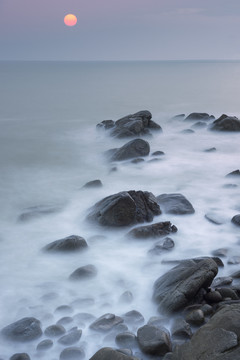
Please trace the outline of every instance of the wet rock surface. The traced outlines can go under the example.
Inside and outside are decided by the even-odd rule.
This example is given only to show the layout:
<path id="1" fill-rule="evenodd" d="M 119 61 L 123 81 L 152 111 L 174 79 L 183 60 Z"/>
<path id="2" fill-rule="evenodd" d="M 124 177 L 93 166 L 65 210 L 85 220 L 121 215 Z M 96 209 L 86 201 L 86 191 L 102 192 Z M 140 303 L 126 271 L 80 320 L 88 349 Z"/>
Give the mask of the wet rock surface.
<path id="1" fill-rule="evenodd" d="M 234 132 L 239 132 L 240 130 L 240 121 L 237 117 L 229 116 L 223 114 L 216 120 L 213 123 L 210 127 L 210 129 L 215 131 Z"/>
<path id="2" fill-rule="evenodd" d="M 108 313 L 101 316 L 101 317 L 97 319 L 90 325 L 90 329 L 97 331 L 103 332 L 107 332 L 111 330 L 116 326 L 119 324 L 123 323 L 123 319 L 120 317 L 110 313 Z"/>
<path id="3" fill-rule="evenodd" d="M 139 359 L 133 356 L 130 356 L 123 353 L 119 351 L 117 351 L 111 348 L 102 348 L 93 355 L 90 359 L 91 360 L 131 360 L 139 360 Z"/>
<path id="4" fill-rule="evenodd" d="M 148 142 L 142 139 L 135 139 L 130 141 L 124 145 L 120 148 L 116 149 L 111 149 L 107 154 L 111 162 L 112 161 L 122 161 L 130 159 L 148 156 L 150 151 L 150 146 Z"/>
<path id="5" fill-rule="evenodd" d="M 177 228 L 176 226 L 171 224 L 171 222 L 162 222 L 158 223 L 146 226 L 141 226 L 133 229 L 126 235 L 137 239 L 157 238 L 161 237 L 177 232 Z"/>
<path id="6" fill-rule="evenodd" d="M 42 334 L 41 324 L 40 321 L 35 318 L 31 317 L 27 317 L 19 320 L 7 326 L 1 330 L 1 334 L 6 338 L 13 341 L 24 342 L 31 341 L 36 339 L 40 337 Z"/>
<path id="7" fill-rule="evenodd" d="M 148 325 L 144 325 L 144 326 L 138 329 L 137 336 L 137 340 L 142 351 L 147 354 L 154 355 L 160 355 L 160 356 L 164 355 L 171 350 L 171 346 L 169 334 L 168 335 L 167 331 L 154 326 Z"/>
<path id="8" fill-rule="evenodd" d="M 184 215 L 185 214 L 193 214 L 195 211 L 192 205 L 182 194 L 174 193 L 172 194 L 164 194 L 157 196 L 157 201 L 163 211 L 168 214 Z"/>
<path id="9" fill-rule="evenodd" d="M 86 241 L 83 237 L 76 235 L 72 235 L 65 238 L 58 240 L 54 241 L 47 245 L 43 248 L 44 251 L 53 252 L 69 252 L 82 250 L 87 248 L 88 246 Z"/>
<path id="10" fill-rule="evenodd" d="M 81 267 L 75 270 L 69 277 L 70 280 L 76 280 L 74 281 L 81 280 L 87 280 L 93 278 L 97 276 L 97 269 L 94 265 L 90 264 Z"/>

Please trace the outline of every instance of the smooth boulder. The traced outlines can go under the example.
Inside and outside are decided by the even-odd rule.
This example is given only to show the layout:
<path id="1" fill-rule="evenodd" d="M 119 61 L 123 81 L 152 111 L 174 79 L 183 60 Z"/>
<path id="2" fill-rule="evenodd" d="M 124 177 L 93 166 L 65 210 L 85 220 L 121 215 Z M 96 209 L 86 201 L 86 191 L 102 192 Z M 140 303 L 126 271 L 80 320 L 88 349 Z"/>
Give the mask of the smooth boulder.
<path id="1" fill-rule="evenodd" d="M 54 241 L 46 245 L 43 249 L 44 251 L 53 252 L 70 252 L 82 250 L 87 248 L 88 246 L 86 241 L 83 237 L 75 235 L 71 235 L 62 239 Z"/>
<path id="2" fill-rule="evenodd" d="M 161 222 L 146 226 L 141 226 L 133 229 L 129 232 L 128 232 L 127 236 L 139 239 L 157 238 L 161 237 L 177 232 L 177 228 L 176 226 L 171 224 L 171 222 L 167 221 L 165 222 Z"/>
<path id="3" fill-rule="evenodd" d="M 185 121 L 206 121 L 211 120 L 216 118 L 212 115 L 207 114 L 209 113 L 201 113 L 196 112 L 189 114 L 185 119 Z"/>
<path id="4" fill-rule="evenodd" d="M 133 225 L 139 223 L 148 222 L 152 221 L 154 216 L 162 213 L 155 197 L 152 193 L 148 192 L 138 191 L 130 190 L 132 191 L 124 191 L 107 197 L 96 203 L 92 208 L 87 218 L 88 220 L 99 223 L 100 225 L 107 226 L 113 226 L 115 227 Z"/>
<path id="5" fill-rule="evenodd" d="M 156 197 L 158 203 L 161 207 L 164 212 L 168 214 L 182 215 L 189 214 L 193 214 L 195 211 L 192 205 L 186 198 L 186 197 L 181 194 L 177 193 L 173 193 L 169 194 L 162 194 Z"/>
<path id="6" fill-rule="evenodd" d="M 96 352 L 89 360 L 139 360 L 139 359 L 133 356 L 129 356 L 121 352 L 108 347 L 105 347 Z"/>
<path id="7" fill-rule="evenodd" d="M 236 117 L 230 116 L 223 114 L 221 117 L 214 121 L 212 125 L 210 126 L 210 130 L 220 131 L 229 132 L 239 132 L 240 130 L 240 120 Z"/>
<path id="8" fill-rule="evenodd" d="M 110 155 L 110 161 L 121 161 L 130 159 L 137 158 L 144 156 L 148 156 L 150 151 L 150 146 L 148 142 L 142 139 L 134 139 L 125 144 L 121 147 L 116 149 L 112 149 L 106 153 Z"/>
<path id="9" fill-rule="evenodd" d="M 159 309 L 161 312 L 172 313 L 181 309 L 193 302 L 195 297 L 202 288 L 206 289 L 210 286 L 214 278 L 218 272 L 218 267 L 215 261 L 210 258 L 200 258 L 198 259 L 192 259 L 183 261 L 159 278 L 154 284 L 153 300 L 159 305 Z"/>
<path id="10" fill-rule="evenodd" d="M 150 325 L 145 325 L 137 330 L 137 339 L 140 349 L 141 347 L 142 352 L 151 355 L 158 355 L 162 356 L 166 354 L 167 352 L 171 351 L 171 346 L 170 337 L 167 331 L 163 328 L 162 329 L 158 327 Z"/>
<path id="11" fill-rule="evenodd" d="M 4 337 L 12 341 L 25 342 L 34 340 L 38 338 L 42 335 L 42 330 L 40 325 L 41 325 L 40 321 L 35 318 L 31 317 L 25 317 L 3 328 L 1 332 Z"/>
<path id="12" fill-rule="evenodd" d="M 123 323 L 123 319 L 120 317 L 110 313 L 109 313 L 102 315 L 102 316 L 94 321 L 89 327 L 90 329 L 101 332 L 107 332 L 113 329 L 113 328 L 119 324 Z"/>

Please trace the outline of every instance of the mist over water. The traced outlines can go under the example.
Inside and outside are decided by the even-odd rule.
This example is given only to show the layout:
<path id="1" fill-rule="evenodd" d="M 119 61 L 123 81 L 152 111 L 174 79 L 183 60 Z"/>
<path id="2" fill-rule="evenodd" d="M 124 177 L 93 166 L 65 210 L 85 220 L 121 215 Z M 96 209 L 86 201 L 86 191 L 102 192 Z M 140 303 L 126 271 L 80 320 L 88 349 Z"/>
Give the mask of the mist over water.
<path id="1" fill-rule="evenodd" d="M 0 328 L 26 316 L 34 316 L 42 322 L 42 330 L 58 321 L 61 317 L 86 312 L 98 317 L 106 313 L 121 315 L 133 309 L 140 311 L 147 322 L 150 317 L 158 315 L 157 306 L 151 301 L 153 282 L 173 265 L 161 264 L 162 260 L 209 256 L 214 249 L 229 248 L 228 258 L 234 255 L 240 255 L 239 238 L 239 229 L 231 223 L 231 218 L 240 212 L 239 191 L 240 179 L 224 177 L 230 172 L 239 168 L 240 134 L 211 132 L 204 128 L 189 134 L 180 132 L 191 127 L 192 123 L 169 119 L 178 113 L 207 112 L 217 117 L 223 113 L 239 116 L 240 62 L 158 62 L 86 63 L 24 63 L 0 63 L 0 92 L 1 96 L 0 121 L 0 162 L 1 170 L 0 189 L 1 203 L 0 236 L 1 293 L 0 302 L 1 311 Z M 150 256 L 148 252 L 158 240 L 129 240 L 124 236 L 131 228 L 111 229 L 90 224 L 85 219 L 90 207 L 103 198 L 123 190 L 137 190 L 150 191 L 156 196 L 165 193 L 181 193 L 192 203 L 196 214 L 181 216 L 163 214 L 154 218 L 153 223 L 160 221 L 170 221 L 178 227 L 178 232 L 171 236 L 176 243 L 173 250 L 160 256 Z M 163 132 L 146 139 L 150 143 L 151 153 L 160 149 L 166 154 L 157 161 L 149 161 L 155 157 L 151 155 L 144 162 L 137 164 L 125 162 L 110 165 L 103 156 L 104 151 L 121 146 L 129 140 L 110 139 L 103 131 L 96 131 L 96 124 L 105 119 L 116 119 L 143 109 L 151 110 L 154 120 L 162 126 Z M 41 250 L 46 244 L 73 234 L 85 237 L 89 247 L 85 252 L 70 254 L 47 254 Z M 106 335 L 97 335 L 88 329 L 89 322 L 81 323 L 76 320 L 65 326 L 67 330 L 77 325 L 84 331 L 79 344 L 84 346 L 87 360 L 103 345 L 116 346 L 113 339 L 104 339 Z M 40 340 L 25 344 L 11 344 L 0 338 L 0 357 L 7 359 L 15 352 L 26 352 L 34 359 L 39 357 L 35 347 Z M 98 273 L 96 278 L 82 282 L 72 282 L 67 278 L 76 268 L 88 264 L 96 265 Z M 17 219 L 26 209 L 34 206 L 51 206 L 58 211 L 22 222 Z M 49 359 L 58 359 L 63 346 L 54 341 L 54 347 L 46 353 Z M 104 187 L 95 189 L 81 189 L 85 182 L 100 178 Z M 223 224 L 218 226 L 206 220 L 205 213 L 214 213 L 223 219 Z M 227 258 L 223 269 L 219 269 L 219 276 L 228 275 L 238 269 L 239 265 L 227 265 Z M 125 291 L 133 292 L 133 302 L 125 304 L 118 300 Z M 55 310 L 63 304 L 72 308 L 62 313 Z M 203 151 L 213 147 L 217 148 L 215 152 Z M 234 183 L 238 187 L 224 187 Z M 117 171 L 110 170 L 116 164 Z"/>

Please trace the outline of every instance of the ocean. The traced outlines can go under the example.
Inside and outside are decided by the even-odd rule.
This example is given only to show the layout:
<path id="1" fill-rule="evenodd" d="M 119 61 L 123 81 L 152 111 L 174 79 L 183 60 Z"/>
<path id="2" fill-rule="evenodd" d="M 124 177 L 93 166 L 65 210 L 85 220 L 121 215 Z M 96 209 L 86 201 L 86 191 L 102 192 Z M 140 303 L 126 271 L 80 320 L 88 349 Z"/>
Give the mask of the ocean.
<path id="1" fill-rule="evenodd" d="M 240 255 L 239 240 L 239 229 L 231 223 L 231 218 L 240 212 L 239 179 L 225 178 L 226 174 L 240 167 L 240 148 L 239 133 L 227 133 L 213 132 L 205 128 L 194 129 L 194 133 L 183 133 L 194 124 L 171 118 L 178 114 L 189 114 L 193 112 L 206 112 L 217 117 L 224 114 L 240 117 L 240 61 L 151 61 L 145 62 L 0 62 L 0 164 L 1 168 L 0 189 L 1 206 L 0 229 L 0 261 L 1 267 L 0 290 L 0 329 L 24 317 L 34 316 L 41 321 L 43 331 L 64 316 L 72 317 L 73 321 L 65 326 L 67 331 L 77 325 L 82 331 L 82 336 L 77 346 L 83 346 L 87 360 L 102 346 L 116 346 L 113 338 L 95 334 L 89 328 L 89 322 L 77 323 L 77 313 L 89 313 L 97 318 L 107 313 L 121 315 L 132 310 L 140 311 L 146 323 L 151 316 L 158 316 L 157 307 L 152 301 L 153 282 L 173 266 L 161 260 L 173 260 L 212 255 L 212 251 L 221 248 L 229 249 L 224 268 L 219 269 L 219 276 L 229 275 L 238 269 L 240 265 L 228 265 L 226 261 L 234 255 Z M 176 247 L 171 251 L 159 256 L 152 256 L 147 253 L 158 240 L 130 240 L 125 237 L 130 228 L 115 229 L 89 224 L 86 219 L 89 209 L 98 201 L 107 196 L 125 190 L 137 190 L 150 191 L 156 196 L 165 193 L 181 193 L 190 201 L 195 210 L 195 214 L 182 216 L 164 214 L 155 217 L 153 222 L 170 221 L 179 229 L 172 237 Z M 129 139 L 115 139 L 96 129 L 97 123 L 107 119 L 115 120 L 141 110 L 150 110 L 154 121 L 161 125 L 163 131 L 147 138 L 152 152 L 160 150 L 166 154 L 158 161 L 147 161 L 155 158 L 151 155 L 142 163 L 119 162 L 116 166 L 118 171 L 112 171 L 112 165 L 104 157 L 105 150 L 122 146 Z M 70 254 L 47 254 L 41 250 L 46 244 L 73 234 L 85 238 L 90 248 L 85 252 Z M 40 339 L 29 343 L 10 343 L 0 337 L 0 358 L 7 359 L 14 353 L 27 352 L 33 360 L 41 357 L 35 346 L 47 336 Z M 92 263 L 99 270 L 96 278 L 82 282 L 70 282 L 68 277 L 76 268 Z M 49 208 L 55 211 L 20 221 L 19 217 L 31 207 Z M 54 339 L 54 346 L 41 356 L 53 360 L 57 359 L 64 347 Z M 104 187 L 93 189 L 82 189 L 84 183 L 100 178 Z M 208 212 L 222 219 L 221 226 L 210 222 L 205 217 Z M 120 296 L 128 290 L 134 296 L 130 303 L 120 302 Z M 57 308 L 63 305 L 69 306 L 62 312 Z M 204 151 L 213 147 L 217 149 L 213 152 Z"/>

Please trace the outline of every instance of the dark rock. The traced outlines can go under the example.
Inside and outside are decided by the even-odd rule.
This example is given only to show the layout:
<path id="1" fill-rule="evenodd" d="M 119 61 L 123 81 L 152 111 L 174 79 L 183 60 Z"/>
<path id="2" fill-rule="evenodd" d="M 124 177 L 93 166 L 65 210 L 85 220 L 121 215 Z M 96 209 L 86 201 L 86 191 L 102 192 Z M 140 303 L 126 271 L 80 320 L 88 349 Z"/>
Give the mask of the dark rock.
<path id="1" fill-rule="evenodd" d="M 195 211 L 193 207 L 189 201 L 181 194 L 175 193 L 171 193 L 173 194 L 164 194 L 157 196 L 157 201 L 165 213 L 178 215 L 191 214 L 195 212 Z"/>
<path id="2" fill-rule="evenodd" d="M 69 277 L 70 280 L 87 280 L 93 278 L 97 276 L 97 270 L 95 266 L 90 264 L 83 266 L 75 270 Z"/>
<path id="3" fill-rule="evenodd" d="M 58 339 L 58 342 L 63 345 L 72 345 L 78 342 L 80 339 L 82 335 L 82 330 L 76 329 L 72 329 L 74 330 L 70 330 L 68 334 L 65 335 Z"/>
<path id="4" fill-rule="evenodd" d="M 59 360 L 81 360 L 85 358 L 85 353 L 83 349 L 79 347 L 67 347 L 69 348 L 65 348 L 60 354 L 60 356 Z"/>
<path id="5" fill-rule="evenodd" d="M 139 360 L 138 358 L 131 356 L 126 355 L 122 353 L 111 348 L 106 348 L 108 347 L 104 348 L 103 348 L 96 352 L 89 360 Z"/>
<path id="6" fill-rule="evenodd" d="M 161 156 L 166 154 L 162 151 L 156 151 L 152 153 L 152 156 Z"/>
<path id="7" fill-rule="evenodd" d="M 122 303 L 131 303 L 133 300 L 133 295 L 130 291 L 126 291 L 120 296 L 119 301 Z"/>
<path id="8" fill-rule="evenodd" d="M 237 271 L 232 274 L 231 273 L 231 277 L 235 279 L 239 279 L 240 277 L 240 270 Z"/>
<path id="9" fill-rule="evenodd" d="M 97 128 L 101 128 L 108 129 L 113 128 L 115 124 L 113 120 L 103 120 L 101 123 L 97 124 Z"/>
<path id="10" fill-rule="evenodd" d="M 239 186 L 236 184 L 227 184 L 223 185 L 223 189 L 224 188 L 230 189 L 235 188 Z"/>
<path id="11" fill-rule="evenodd" d="M 133 229 L 129 232 L 128 232 L 127 236 L 139 239 L 157 238 L 165 236 L 171 233 L 173 233 L 177 232 L 177 230 L 176 226 L 171 224 L 172 223 L 168 221 L 166 222 L 161 222 L 146 226 L 141 226 Z"/>
<path id="12" fill-rule="evenodd" d="M 176 318 L 178 319 L 175 319 L 172 326 L 171 331 L 173 337 L 182 338 L 190 338 L 192 335 L 192 331 L 190 326 L 185 320 L 181 318 Z"/>
<path id="13" fill-rule="evenodd" d="M 47 339 L 42 341 L 37 345 L 36 350 L 41 351 L 45 351 L 49 349 L 53 346 L 53 341 L 49 339 Z"/>
<path id="14" fill-rule="evenodd" d="M 137 342 L 135 334 L 130 332 L 124 332 L 116 335 L 115 341 L 118 346 L 125 348 L 130 348 L 130 349 L 137 346 Z"/>
<path id="15" fill-rule="evenodd" d="M 135 139 L 130 141 L 121 147 L 122 148 L 115 149 L 111 152 L 110 156 L 110 160 L 113 161 L 121 161 L 136 158 L 145 156 L 149 155 L 150 150 L 150 146 L 148 142 L 142 139 Z"/>
<path id="16" fill-rule="evenodd" d="M 233 300 L 239 300 L 239 297 L 234 290 L 228 287 L 223 287 L 215 289 L 220 293 L 223 299 L 229 298 Z"/>
<path id="17" fill-rule="evenodd" d="M 235 170 L 231 172 L 226 175 L 227 177 L 232 176 L 240 176 L 240 170 L 238 169 L 236 170 Z"/>
<path id="18" fill-rule="evenodd" d="M 204 304 L 201 308 L 202 312 L 203 310 L 204 316 L 210 316 L 213 312 L 213 308 L 212 306 L 208 304 Z"/>
<path id="19" fill-rule="evenodd" d="M 75 235 L 72 235 L 67 237 L 50 243 L 43 248 L 43 250 L 45 250 L 49 252 L 68 252 L 82 250 L 87 248 L 88 247 L 87 243 L 85 239 L 79 236 Z"/>
<path id="20" fill-rule="evenodd" d="M 111 330 L 116 326 L 119 324 L 123 323 L 123 319 L 120 317 L 110 313 L 107 313 L 102 316 L 94 321 L 89 327 L 93 330 L 103 332 L 107 332 Z"/>
<path id="21" fill-rule="evenodd" d="M 240 214 L 238 214 L 234 216 L 231 220 L 231 222 L 238 226 L 240 226 Z"/>
<path id="22" fill-rule="evenodd" d="M 123 226 L 132 225 L 137 223 L 141 223 L 145 221 L 149 222 L 152 221 L 154 216 L 162 213 L 156 199 L 153 194 L 149 192 L 135 191 L 132 190 L 127 192 L 126 191 L 115 194 L 107 197 L 95 204 L 91 210 L 88 216 L 89 220 L 97 222 L 102 225 L 107 226 Z"/>
<path id="23" fill-rule="evenodd" d="M 201 288 L 208 288 L 218 271 L 217 263 L 209 257 L 204 259 L 192 259 L 183 261 L 158 279 L 154 285 L 153 299 L 159 304 L 160 311 L 173 312 L 178 310 L 188 305 L 196 296 L 199 292 Z"/>
<path id="24" fill-rule="evenodd" d="M 98 188 L 103 186 L 102 182 L 101 181 L 101 180 L 96 179 L 98 180 L 93 180 L 86 183 L 83 187 L 84 188 Z"/>
<path id="25" fill-rule="evenodd" d="M 216 150 L 216 148 L 214 147 L 210 148 L 207 149 L 203 151 L 207 152 L 215 152 Z"/>
<path id="26" fill-rule="evenodd" d="M 151 325 L 157 327 L 161 329 L 165 326 L 166 323 L 168 323 L 168 318 L 156 316 L 151 317 L 149 320 L 148 319 L 147 325 Z"/>
<path id="27" fill-rule="evenodd" d="M 185 119 L 185 114 L 177 114 L 179 115 L 175 115 L 175 116 L 170 119 L 172 120 L 183 120 L 184 117 Z"/>
<path id="28" fill-rule="evenodd" d="M 210 130 L 222 131 L 229 132 L 236 132 L 240 131 L 240 122 L 238 118 L 230 116 L 223 114 L 221 117 L 214 121 L 212 125 L 210 126 Z"/>
<path id="29" fill-rule="evenodd" d="M 73 311 L 72 307 L 68 305 L 62 305 L 58 306 L 55 310 L 55 313 L 68 314 L 72 313 Z"/>
<path id="30" fill-rule="evenodd" d="M 199 121 L 197 122 L 191 126 L 191 128 L 196 129 L 201 129 L 206 127 L 208 125 L 206 123 L 202 121 Z"/>
<path id="31" fill-rule="evenodd" d="M 228 249 L 224 248 L 219 248 L 221 249 L 217 249 L 213 251 L 212 250 L 212 254 L 213 256 L 222 257 L 226 257 L 228 252 Z"/>
<path id="32" fill-rule="evenodd" d="M 17 353 L 13 355 L 10 357 L 10 360 L 30 360 L 30 358 L 28 354 L 26 353 Z"/>
<path id="33" fill-rule="evenodd" d="M 217 303 L 222 301 L 222 297 L 220 293 L 217 291 L 211 291 L 205 294 L 205 300 L 210 303 Z"/>
<path id="34" fill-rule="evenodd" d="M 115 350 L 125 355 L 129 356 L 133 356 L 133 353 L 131 349 L 121 349 L 123 348 Z"/>
<path id="35" fill-rule="evenodd" d="M 57 321 L 57 324 L 62 325 L 66 325 L 71 323 L 72 321 L 73 323 L 73 318 L 71 317 L 66 317 L 68 316 L 64 317 L 63 317 Z"/>
<path id="36" fill-rule="evenodd" d="M 171 351 L 171 346 L 169 334 L 163 330 L 158 328 L 158 327 L 147 325 L 145 325 L 137 330 L 137 338 L 139 345 L 139 346 L 144 353 L 151 355 L 158 355 L 162 356 L 166 354 L 167 352 Z"/>
<path id="37" fill-rule="evenodd" d="M 197 309 L 192 311 L 188 313 L 187 313 L 185 318 L 186 322 L 190 323 L 190 324 L 198 326 L 203 324 L 205 320 L 203 311 L 201 309 Z"/>
<path id="38" fill-rule="evenodd" d="M 51 338 L 53 337 L 57 337 L 61 336 L 66 333 L 66 332 L 65 328 L 61 325 L 57 324 L 59 325 L 53 324 L 55 325 L 51 325 L 45 329 L 44 334 L 49 337 Z"/>
<path id="39" fill-rule="evenodd" d="M 135 159 L 134 159 L 130 162 L 136 164 L 146 161 L 142 158 L 137 158 Z"/>
<path id="40" fill-rule="evenodd" d="M 172 250 L 175 245 L 174 241 L 169 237 L 167 237 L 162 241 L 160 241 L 155 244 L 153 248 L 148 251 L 149 254 L 156 255 L 161 255 L 163 252 Z"/>
<path id="41" fill-rule="evenodd" d="M 173 354 L 173 360 L 211 359 L 212 360 L 236 360 L 240 358 L 240 347 L 238 341 L 240 334 L 240 304 L 233 304 L 231 305 L 224 306 L 217 311 L 208 322 L 208 323 L 201 327 L 193 336 L 189 342 L 175 348 Z"/>
<path id="42" fill-rule="evenodd" d="M 206 113 L 197 113 L 196 112 L 189 114 L 185 119 L 185 121 L 206 121 L 211 120 L 216 118 L 212 115 L 210 115 Z"/>
<path id="43" fill-rule="evenodd" d="M 173 353 L 172 352 L 168 352 L 167 355 L 166 353 L 162 360 L 173 360 Z"/>
<path id="44" fill-rule="evenodd" d="M 57 206 L 49 205 L 41 205 L 37 206 L 33 206 L 25 209 L 23 213 L 18 217 L 18 221 L 23 222 L 32 220 L 37 219 L 43 216 L 56 213 L 60 211 L 61 211 L 61 207 Z"/>
<path id="45" fill-rule="evenodd" d="M 1 332 L 3 336 L 10 340 L 16 341 L 23 342 L 34 340 L 38 338 L 42 335 L 42 331 L 40 325 L 40 321 L 35 318 L 31 317 L 25 317 L 3 328 Z"/>
<path id="46" fill-rule="evenodd" d="M 142 314 L 139 312 L 135 310 L 131 310 L 123 315 L 124 321 L 128 324 L 140 324 L 144 323 L 145 320 Z"/>
<path id="47" fill-rule="evenodd" d="M 212 283 L 212 287 L 216 287 L 220 286 L 229 285 L 232 283 L 233 279 L 232 277 L 218 277 L 214 279 Z"/>

